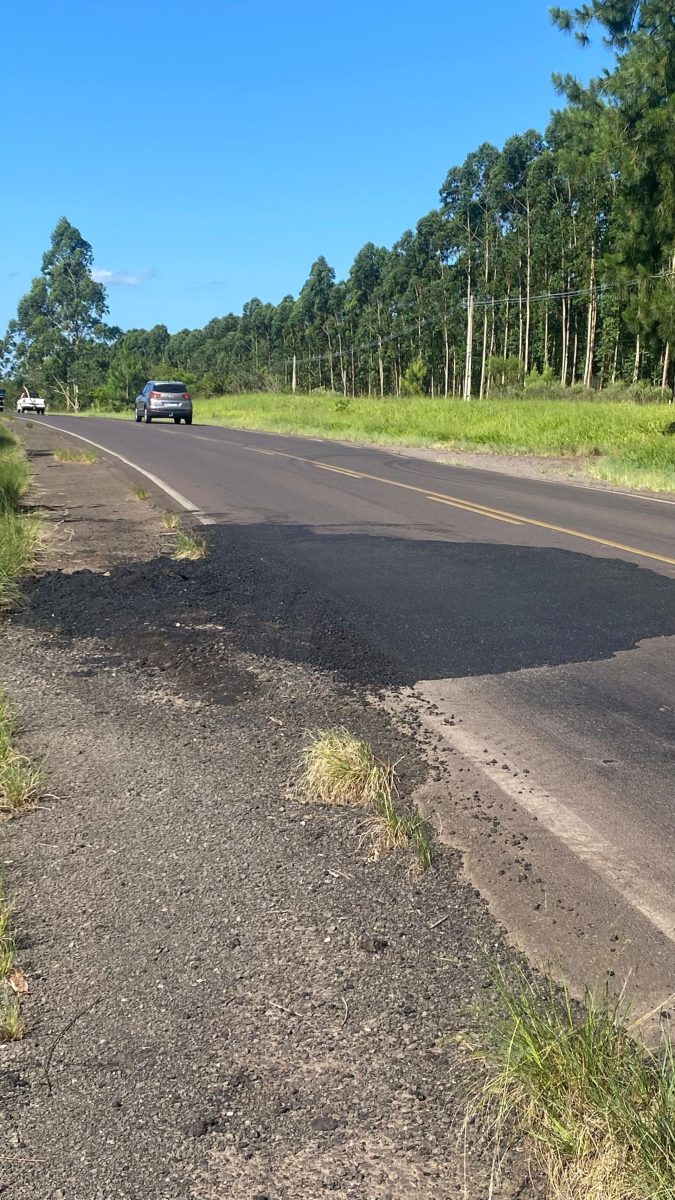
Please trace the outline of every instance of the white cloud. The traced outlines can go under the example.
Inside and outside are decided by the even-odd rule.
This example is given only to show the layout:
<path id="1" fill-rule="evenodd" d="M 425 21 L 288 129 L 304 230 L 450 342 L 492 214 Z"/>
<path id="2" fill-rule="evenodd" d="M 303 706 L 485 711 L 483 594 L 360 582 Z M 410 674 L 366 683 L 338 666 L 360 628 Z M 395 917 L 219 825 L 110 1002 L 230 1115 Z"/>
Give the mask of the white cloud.
<path id="1" fill-rule="evenodd" d="M 140 286 L 155 275 L 155 271 L 151 269 L 146 269 L 135 273 L 131 273 L 120 271 L 113 271 L 103 268 L 97 268 L 92 271 L 92 279 L 97 282 L 107 285 Z"/>

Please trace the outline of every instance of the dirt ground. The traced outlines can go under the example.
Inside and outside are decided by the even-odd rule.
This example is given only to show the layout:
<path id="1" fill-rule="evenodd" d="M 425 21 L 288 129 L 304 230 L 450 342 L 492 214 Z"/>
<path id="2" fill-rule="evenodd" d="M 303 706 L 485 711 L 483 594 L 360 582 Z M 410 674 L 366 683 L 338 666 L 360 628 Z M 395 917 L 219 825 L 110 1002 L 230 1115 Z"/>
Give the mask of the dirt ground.
<path id="1" fill-rule="evenodd" d="M 26 604 L 5 622 L 0 639 L 0 677 L 21 712 L 23 747 L 46 759 L 49 795 L 35 811 L 4 824 L 3 853 L 20 939 L 20 962 L 30 981 L 26 1040 L 0 1049 L 0 1193 L 21 1200 L 317 1200 L 327 1192 L 359 1200 L 486 1200 L 491 1162 L 473 1126 L 461 1137 L 464 1107 L 476 1073 L 456 1035 L 472 1025 L 474 1006 L 492 1003 L 486 954 L 506 963 L 512 955 L 479 894 L 463 879 L 460 854 L 436 846 L 432 871 L 417 877 L 405 852 L 369 863 L 366 828 L 354 812 L 299 804 L 288 790 L 306 729 L 344 724 L 398 763 L 405 796 L 428 774 L 418 746 L 369 702 L 365 668 L 372 656 L 326 597 L 301 591 L 221 526 L 208 531 L 210 557 L 198 563 L 173 562 L 159 502 L 132 499 L 133 480 L 105 460 L 86 466 L 53 460 L 58 435 L 37 426 L 25 434 L 36 476 L 34 500 L 46 513 L 48 544 L 42 571 L 27 587 Z M 535 1197 L 525 1162 L 514 1159 L 494 1197 Z"/>

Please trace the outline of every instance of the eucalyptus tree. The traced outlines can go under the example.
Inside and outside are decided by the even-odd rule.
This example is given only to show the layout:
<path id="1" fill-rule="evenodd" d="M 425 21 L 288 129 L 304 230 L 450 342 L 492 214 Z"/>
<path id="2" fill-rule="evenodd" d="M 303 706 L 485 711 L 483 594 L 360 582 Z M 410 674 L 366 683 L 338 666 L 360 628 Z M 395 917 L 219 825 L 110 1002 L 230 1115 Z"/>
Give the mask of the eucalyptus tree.
<path id="1" fill-rule="evenodd" d="M 5 359 L 10 363 L 14 375 L 60 395 L 68 408 L 76 410 L 80 405 L 81 386 L 91 384 L 105 358 L 104 350 L 120 333 L 103 323 L 108 309 L 105 288 L 92 278 L 93 262 L 92 247 L 66 218 L 62 216 L 52 233 L 50 247 L 43 256 L 40 275 L 33 280 L 29 292 L 19 301 L 16 318 L 10 322 L 3 347 Z"/>

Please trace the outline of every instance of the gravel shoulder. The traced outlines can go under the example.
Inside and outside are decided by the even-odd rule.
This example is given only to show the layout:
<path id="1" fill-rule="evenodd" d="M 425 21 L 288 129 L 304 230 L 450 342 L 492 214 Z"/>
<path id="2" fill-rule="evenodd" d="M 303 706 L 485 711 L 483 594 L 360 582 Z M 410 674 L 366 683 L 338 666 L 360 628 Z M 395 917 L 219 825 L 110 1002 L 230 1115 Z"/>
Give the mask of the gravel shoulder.
<path id="1" fill-rule="evenodd" d="M 25 1042 L 0 1049 L 0 1192 L 24 1200 L 210 1200 L 315 1200 L 326 1191 L 360 1200 L 485 1198 L 489 1163 L 472 1133 L 466 1146 L 459 1135 L 463 1105 L 473 1072 L 453 1035 L 471 1022 L 471 1006 L 491 1001 L 485 951 L 506 962 L 511 954 L 481 897 L 463 878 L 460 854 L 437 846 L 433 870 L 415 877 L 405 853 L 369 863 L 364 823 L 352 812 L 297 804 L 288 790 L 305 729 L 343 723 L 397 762 L 407 796 L 428 774 L 417 744 L 369 702 L 364 677 L 373 654 L 326 598 L 301 591 L 222 527 L 208 533 L 211 555 L 202 563 L 173 562 L 157 505 L 132 500 L 132 481 L 116 465 L 56 463 L 50 454 L 60 437 L 38 427 L 25 431 L 36 479 L 35 500 L 45 510 L 50 537 L 44 571 L 28 586 L 26 605 L 5 624 L 0 641 L 0 676 L 22 713 L 24 747 L 47 760 L 50 797 L 35 811 L 4 825 L 3 859 L 15 900 L 21 964 L 30 979 Z M 495 1197 L 535 1196 L 525 1164 L 515 1159 Z M 383 664 L 373 658 L 373 678 L 383 679 Z"/>

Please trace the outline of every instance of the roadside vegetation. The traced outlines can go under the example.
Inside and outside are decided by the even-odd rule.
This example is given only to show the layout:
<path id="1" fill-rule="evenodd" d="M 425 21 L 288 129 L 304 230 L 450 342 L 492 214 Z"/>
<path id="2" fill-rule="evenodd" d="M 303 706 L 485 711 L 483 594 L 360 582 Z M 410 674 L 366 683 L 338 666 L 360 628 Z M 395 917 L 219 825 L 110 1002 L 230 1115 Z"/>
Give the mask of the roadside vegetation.
<path id="1" fill-rule="evenodd" d="M 142 485 L 136 485 L 132 490 L 132 495 L 134 499 L 144 502 L 150 500 L 150 493 Z"/>
<path id="2" fill-rule="evenodd" d="M 403 848 L 413 850 L 417 868 L 422 872 L 431 866 L 430 831 L 415 807 L 403 807 L 400 802 L 394 765 L 378 759 L 369 744 L 341 728 L 329 730 L 318 730 L 310 733 L 303 751 L 296 791 L 305 801 L 364 809 L 366 814 L 365 837 L 370 846 L 370 858 L 374 861 L 393 850 Z"/>
<path id="3" fill-rule="evenodd" d="M 16 439 L 4 424 L 0 422 L 0 610 L 18 601 L 20 594 L 18 580 L 22 573 L 30 569 L 35 563 L 41 539 L 41 526 L 38 518 L 19 513 L 21 501 L 29 486 L 30 478 L 26 457 Z"/>
<path id="4" fill-rule="evenodd" d="M 21 511 L 21 503 L 31 482 L 26 455 L 15 437 L 3 421 L 0 425 L 0 610 L 9 607 L 20 599 L 19 577 L 35 565 L 41 542 L 41 521 Z M 16 719 L 8 699 L 0 691 L 0 813 L 13 814 L 32 806 L 39 798 L 42 782 L 42 768 L 15 748 Z M 15 1040 L 23 1036 L 25 1028 L 21 1013 L 21 998 L 29 986 L 16 962 L 16 941 L 12 921 L 12 907 L 0 878 L 0 1043 Z"/>
<path id="5" fill-rule="evenodd" d="M 663 1021 L 655 1045 L 648 1044 L 623 1008 L 621 998 L 587 993 L 582 1004 L 574 1003 L 568 992 L 541 978 L 534 979 L 522 969 L 508 975 L 495 969 L 496 1003 L 479 1019 L 473 1052 L 486 1070 L 485 1079 L 466 1119 L 479 1116 L 494 1144 L 496 1166 L 516 1134 L 525 1138 L 538 1172 L 544 1176 L 549 1200 L 672 1200 L 675 1196 L 675 1059 L 668 1021 Z"/>
<path id="6" fill-rule="evenodd" d="M 54 458 L 62 462 L 85 464 L 91 465 L 97 461 L 97 456 L 93 450 L 83 450 L 78 448 L 66 447 L 58 447 L 54 452 Z"/>
<path id="7" fill-rule="evenodd" d="M 208 552 L 206 542 L 204 538 L 180 527 L 175 530 L 175 543 L 172 557 L 178 561 L 198 561 L 204 559 Z"/>

